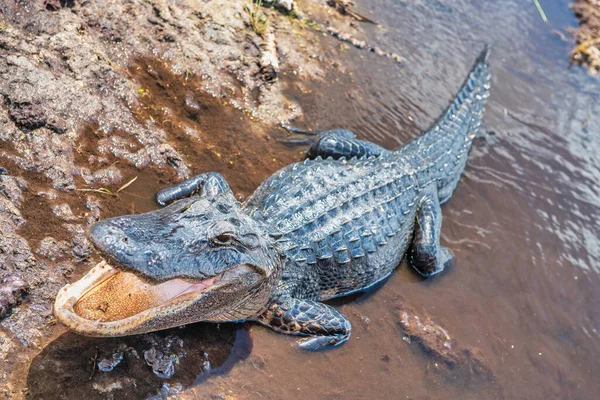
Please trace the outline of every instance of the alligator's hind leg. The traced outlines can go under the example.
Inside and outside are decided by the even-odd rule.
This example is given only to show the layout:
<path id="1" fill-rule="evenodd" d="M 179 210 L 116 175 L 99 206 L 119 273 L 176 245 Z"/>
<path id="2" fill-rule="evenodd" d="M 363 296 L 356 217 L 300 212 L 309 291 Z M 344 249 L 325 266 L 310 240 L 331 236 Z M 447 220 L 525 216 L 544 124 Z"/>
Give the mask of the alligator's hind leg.
<path id="1" fill-rule="evenodd" d="M 370 142 L 357 139 L 352 131 L 345 129 L 334 129 L 326 131 L 317 132 L 305 131 L 285 126 L 284 128 L 293 133 L 305 135 L 316 136 L 313 140 L 307 143 L 312 143 L 307 153 L 309 158 L 315 158 L 319 156 L 325 158 L 330 157 L 337 159 L 344 157 L 349 158 L 367 156 L 378 156 L 389 151 L 379 146 Z"/>
<path id="2" fill-rule="evenodd" d="M 165 206 L 177 200 L 195 195 L 213 197 L 223 193 L 231 193 L 233 195 L 229 186 L 225 180 L 220 174 L 211 172 L 198 175 L 174 186 L 160 191 L 157 195 L 157 201 L 161 206 Z"/>
<path id="3" fill-rule="evenodd" d="M 310 336 L 299 343 L 299 347 L 306 350 L 317 350 L 342 344 L 351 336 L 351 325 L 346 318 L 331 307 L 319 302 L 286 297 L 272 302 L 265 313 L 258 318 L 259 322 L 279 332 L 293 335 Z"/>
<path id="4" fill-rule="evenodd" d="M 331 157 L 335 159 L 343 157 L 349 158 L 353 157 L 372 156 L 378 156 L 389 151 L 371 142 L 356 139 L 353 133 L 347 130 L 336 129 L 336 130 L 327 131 L 320 134 L 312 144 L 307 154 L 309 158 L 315 158 L 319 156 L 324 158 Z"/>
<path id="5" fill-rule="evenodd" d="M 413 240 L 408 255 L 409 262 L 422 276 L 431 276 L 440 272 L 453 261 L 453 253 L 447 248 L 440 245 L 440 239 L 442 216 L 440 205 L 437 195 L 437 191 L 434 188 L 429 195 L 428 193 L 421 201 L 416 217 Z"/>

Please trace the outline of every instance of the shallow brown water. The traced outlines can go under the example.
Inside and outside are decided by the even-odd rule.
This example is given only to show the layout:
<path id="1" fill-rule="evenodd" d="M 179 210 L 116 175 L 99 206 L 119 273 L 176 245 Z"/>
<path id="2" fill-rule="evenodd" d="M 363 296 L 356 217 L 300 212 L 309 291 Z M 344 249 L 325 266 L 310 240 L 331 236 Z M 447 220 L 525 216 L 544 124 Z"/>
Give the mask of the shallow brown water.
<path id="1" fill-rule="evenodd" d="M 485 2 L 420 0 L 410 1 L 378 0 L 358 3 L 357 9 L 380 23 L 384 28 L 364 26 L 374 44 L 402 55 L 408 60 L 401 68 L 382 58 L 353 49 L 346 51 L 342 62 L 351 65 L 349 72 L 327 76 L 328 84 L 311 87 L 290 80 L 288 94 L 302 103 L 306 116 L 297 125 L 317 129 L 347 126 L 363 138 L 393 148 L 411 139 L 431 123 L 451 99 L 483 43 L 493 41 L 492 92 L 484 119 L 488 134 L 475 142 L 464 176 L 452 199 L 444 207 L 443 242 L 456 253 L 455 267 L 433 279 L 422 280 L 403 263 L 391 278 L 370 292 L 333 303 L 353 324 L 353 337 L 339 349 L 309 354 L 294 347 L 295 339 L 254 326 L 249 329 L 252 340 L 232 340 L 237 335 L 247 335 L 243 325 L 227 325 L 227 337 L 220 342 L 213 337 L 216 326 L 197 324 L 176 332 L 193 349 L 205 344 L 229 366 L 215 373 L 201 372 L 201 356 L 189 356 L 168 382 L 191 386 L 190 369 L 198 376 L 197 383 L 185 397 L 201 398 L 220 393 L 235 398 L 266 398 L 481 399 L 595 399 L 600 389 L 600 332 L 600 195 L 598 181 L 600 177 L 600 82 L 588 77 L 582 69 L 568 69 L 569 44 L 552 33 L 576 24 L 565 2 L 544 5 L 550 24 L 543 23 L 532 2 L 504 1 Z M 461 345 L 477 350 L 491 376 L 440 368 L 438 361 L 403 339 L 397 307 L 404 304 L 439 324 Z M 298 149 L 287 150 L 262 138 L 258 143 L 241 142 L 254 150 L 240 146 L 240 159 L 251 159 L 264 165 L 247 180 L 244 168 L 216 160 L 213 170 L 223 172 L 235 191 L 243 195 L 282 165 L 267 165 L 263 151 L 289 161 L 298 156 Z M 47 366 L 66 345 L 80 348 L 79 368 L 84 368 L 95 345 L 108 354 L 115 345 L 112 341 L 61 337 L 33 361 L 29 379 L 33 397 L 52 398 L 38 386 L 41 379 L 52 379 Z M 147 199 L 156 188 L 142 179 L 128 189 L 129 199 L 141 211 L 153 207 Z M 63 389 L 77 384 L 79 394 L 88 392 L 105 399 L 120 392 L 100 394 L 89 387 L 86 379 L 61 381 Z M 153 384 L 129 395 L 143 397 L 157 392 L 163 381 L 151 375 L 138 377 Z M 101 375 L 125 380 L 133 369 L 119 366 Z M 223 136 L 225 148 L 236 142 L 234 136 Z M 191 339 L 193 330 L 202 330 L 201 339 Z M 199 173 L 211 167 L 209 163 L 193 170 Z M 339 46 L 330 37 L 324 45 Z M 149 347 L 140 336 L 140 350 Z"/>

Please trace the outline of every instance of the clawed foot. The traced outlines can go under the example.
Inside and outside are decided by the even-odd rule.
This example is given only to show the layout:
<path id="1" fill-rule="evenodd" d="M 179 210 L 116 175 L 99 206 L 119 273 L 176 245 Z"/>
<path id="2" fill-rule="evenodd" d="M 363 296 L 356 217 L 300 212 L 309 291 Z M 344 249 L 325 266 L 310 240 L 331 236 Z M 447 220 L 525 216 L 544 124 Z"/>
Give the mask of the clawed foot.
<path id="1" fill-rule="evenodd" d="M 316 351 L 324 349 L 338 346 L 344 343 L 348 338 L 348 336 L 343 337 L 341 336 L 316 336 L 312 337 L 308 337 L 297 341 L 298 347 L 303 350 L 312 351 Z"/>

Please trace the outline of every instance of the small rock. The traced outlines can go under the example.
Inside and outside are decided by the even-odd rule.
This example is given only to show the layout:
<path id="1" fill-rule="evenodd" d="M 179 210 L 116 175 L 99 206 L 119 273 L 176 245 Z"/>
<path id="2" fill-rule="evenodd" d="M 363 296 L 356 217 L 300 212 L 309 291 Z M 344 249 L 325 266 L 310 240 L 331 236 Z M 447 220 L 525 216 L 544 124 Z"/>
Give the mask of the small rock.
<path id="1" fill-rule="evenodd" d="M 71 254 L 75 257 L 81 260 L 88 259 L 94 251 L 93 247 L 86 233 L 86 230 L 84 226 L 79 224 L 71 224 L 65 226 L 73 235 L 70 245 L 71 247 Z"/>
<path id="2" fill-rule="evenodd" d="M 46 118 L 44 110 L 42 109 L 40 105 L 27 102 L 15 103 L 10 103 L 9 115 L 10 119 L 23 131 L 32 131 L 44 127 L 46 124 Z"/>
<path id="3" fill-rule="evenodd" d="M 276 7 L 284 10 L 288 12 L 293 10 L 295 6 L 295 4 L 294 0 L 269 0 L 264 2 L 265 5 L 272 5 Z"/>
<path id="4" fill-rule="evenodd" d="M 188 110 L 194 113 L 201 111 L 201 104 L 196 100 L 193 92 L 187 92 L 185 98 L 185 105 Z"/>
<path id="5" fill-rule="evenodd" d="M 80 219 L 80 217 L 74 215 L 71 208 L 68 204 L 64 203 L 62 204 L 52 205 L 52 212 L 60 219 L 67 222 L 71 222 L 76 221 Z"/>
<path id="6" fill-rule="evenodd" d="M 184 386 L 179 383 L 175 383 L 171 385 L 167 383 L 164 383 L 160 389 L 160 393 L 155 396 L 150 397 L 148 400 L 161 400 L 178 394 L 182 392 L 183 392 L 183 387 Z"/>
<path id="7" fill-rule="evenodd" d="M 36 254 L 46 258 L 51 261 L 56 261 L 68 253 L 69 245 L 64 241 L 58 241 L 52 237 L 44 237 L 40 242 L 38 249 L 36 250 Z"/>
<path id="8" fill-rule="evenodd" d="M 80 171 L 83 178 L 86 184 L 92 186 L 101 185 L 105 186 L 117 184 L 122 181 L 122 176 L 121 172 L 117 167 L 113 165 L 106 168 L 100 169 L 92 173 L 90 171 L 88 168 L 81 168 Z"/>
<path id="9" fill-rule="evenodd" d="M 5 317 L 12 308 L 19 304 L 23 296 L 28 290 L 28 285 L 21 277 L 15 274 L 4 276 L 0 281 L 0 319 Z"/>
<path id="10" fill-rule="evenodd" d="M 161 378 L 169 379 L 172 378 L 175 373 L 175 364 L 179 364 L 179 357 L 174 354 L 167 355 L 158 350 L 157 351 L 154 347 L 144 352 L 144 358 L 147 364 L 152 367 L 152 369 L 155 375 Z"/>
<path id="11" fill-rule="evenodd" d="M 119 351 L 120 352 L 115 352 L 110 359 L 104 359 L 99 362 L 98 363 L 98 369 L 103 372 L 109 372 L 113 370 L 123 359 L 123 352 Z"/>
<path id="12" fill-rule="evenodd" d="M 410 345 L 417 344 L 427 355 L 435 360 L 436 370 L 449 377 L 454 373 L 460 373 L 468 379 L 474 378 L 482 380 L 490 380 L 494 377 L 491 371 L 477 351 L 467 347 L 460 346 L 455 339 L 451 338 L 448 332 L 429 318 L 419 316 L 401 301 L 396 306 L 399 318 L 399 323 L 406 336 L 402 338 Z"/>

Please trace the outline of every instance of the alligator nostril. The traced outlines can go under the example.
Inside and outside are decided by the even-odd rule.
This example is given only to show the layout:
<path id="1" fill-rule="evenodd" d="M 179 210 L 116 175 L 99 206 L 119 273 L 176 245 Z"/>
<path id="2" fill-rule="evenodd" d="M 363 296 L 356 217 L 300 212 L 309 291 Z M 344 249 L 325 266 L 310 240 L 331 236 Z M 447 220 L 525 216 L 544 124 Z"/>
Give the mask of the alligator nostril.
<path id="1" fill-rule="evenodd" d="M 111 247 L 115 245 L 119 245 L 128 244 L 129 240 L 124 231 L 120 229 L 109 223 L 102 223 L 102 222 L 94 225 L 91 229 L 90 236 L 94 244 L 102 249 L 106 247 Z"/>

